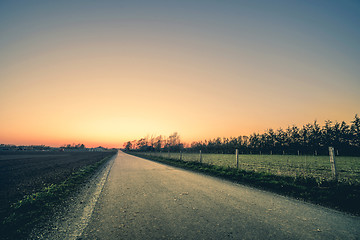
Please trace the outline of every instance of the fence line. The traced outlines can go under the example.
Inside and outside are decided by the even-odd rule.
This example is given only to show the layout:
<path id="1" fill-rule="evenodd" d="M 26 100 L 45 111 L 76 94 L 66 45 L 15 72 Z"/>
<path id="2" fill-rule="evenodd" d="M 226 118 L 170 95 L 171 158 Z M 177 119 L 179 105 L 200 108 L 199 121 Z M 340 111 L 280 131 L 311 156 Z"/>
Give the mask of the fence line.
<path id="1" fill-rule="evenodd" d="M 141 152 L 142 154 L 185 161 L 197 161 L 202 163 L 240 169 L 243 170 L 259 172 L 265 172 L 282 176 L 305 177 L 313 177 L 319 179 L 335 179 L 342 181 L 357 183 L 360 183 L 360 157 L 342 157 L 336 156 L 336 162 L 335 159 L 335 152 L 329 148 L 329 156 L 286 155 L 268 155 L 264 154 L 260 155 L 254 154 L 240 154 L 237 149 L 234 154 L 214 154 L 202 153 L 200 150 L 198 153 L 170 152 Z"/>

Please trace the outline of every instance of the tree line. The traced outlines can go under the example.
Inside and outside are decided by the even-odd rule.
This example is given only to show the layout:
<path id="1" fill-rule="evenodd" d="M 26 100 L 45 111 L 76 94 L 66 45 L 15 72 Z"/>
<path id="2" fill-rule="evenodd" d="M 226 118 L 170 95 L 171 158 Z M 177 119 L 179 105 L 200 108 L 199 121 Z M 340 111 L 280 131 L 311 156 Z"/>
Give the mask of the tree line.
<path id="1" fill-rule="evenodd" d="M 289 126 L 285 129 L 280 128 L 276 130 L 270 128 L 261 134 L 255 132 L 249 136 L 242 136 L 226 138 L 216 138 L 208 140 L 192 142 L 190 145 L 186 146 L 180 140 L 180 136 L 175 132 L 168 137 L 162 136 L 152 137 L 147 137 L 125 143 L 124 146 L 125 150 L 150 151 L 165 151 L 176 152 L 180 151 L 189 152 L 197 152 L 200 150 L 204 153 L 234 153 L 237 148 L 241 154 L 271 154 L 314 155 L 327 155 L 329 146 L 334 146 L 336 155 L 360 155 L 360 119 L 357 113 L 349 125 L 345 121 L 340 122 L 327 120 L 322 126 L 316 121 L 304 125 L 300 127 L 294 125 Z"/>
<path id="2" fill-rule="evenodd" d="M 73 143 L 74 144 L 65 144 L 60 147 L 62 149 L 84 149 L 86 148 L 84 144 L 79 144 L 81 143 L 77 144 Z"/>
<path id="3" fill-rule="evenodd" d="M 167 137 L 167 136 L 160 135 L 155 137 L 153 136 L 147 136 L 138 140 L 129 141 L 125 143 L 124 144 L 123 146 L 125 150 L 130 151 L 128 150 L 145 151 L 166 151 L 177 152 L 184 149 L 184 144 L 182 143 L 181 142 L 179 134 L 175 131 L 174 133 Z"/>

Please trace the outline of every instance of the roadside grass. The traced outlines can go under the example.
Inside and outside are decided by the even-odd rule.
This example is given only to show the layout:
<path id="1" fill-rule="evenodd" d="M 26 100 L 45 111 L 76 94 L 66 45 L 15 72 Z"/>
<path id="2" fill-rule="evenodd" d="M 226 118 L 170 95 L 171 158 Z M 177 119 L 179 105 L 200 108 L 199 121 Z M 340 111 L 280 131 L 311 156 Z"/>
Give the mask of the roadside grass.
<path id="1" fill-rule="evenodd" d="M 331 179 L 332 175 L 331 166 L 329 160 L 329 156 L 285 155 L 269 155 L 265 154 L 261 155 L 257 154 L 238 154 L 239 164 L 239 169 L 248 171 L 263 172 L 269 173 L 274 175 L 296 177 L 294 178 L 302 177 L 306 178 Z M 347 182 L 350 184 L 360 184 L 360 157 L 356 157 L 336 156 L 336 161 L 338 180 L 342 182 Z M 232 168 L 236 168 L 236 163 L 235 154 L 220 154 L 206 153 L 202 155 L 202 163 Z M 175 160 L 180 159 L 180 153 L 153 152 L 153 153 L 146 152 L 143 154 L 163 157 L 173 159 Z M 185 161 L 199 161 L 199 153 L 181 153 L 181 159 Z"/>
<path id="2" fill-rule="evenodd" d="M 196 162 L 192 161 L 185 161 L 177 159 L 171 159 L 161 156 L 154 156 L 138 153 L 129 152 L 129 154 L 166 164 L 199 172 L 244 184 L 270 191 L 283 195 L 288 196 L 328 207 L 360 216 L 360 184 L 356 182 L 336 181 L 333 179 L 329 179 L 301 176 L 284 176 L 278 175 L 268 172 L 257 172 L 249 170 L 241 170 L 228 166 L 222 166 Z"/>
<path id="3" fill-rule="evenodd" d="M 64 202 L 66 198 L 76 191 L 80 186 L 94 174 L 97 169 L 108 161 L 113 156 L 109 156 L 93 164 L 80 169 L 72 174 L 69 178 L 57 184 L 52 184 L 43 188 L 42 190 L 32 194 L 24 196 L 21 200 L 11 205 L 7 216 L 1 223 L 1 231 L 3 239 L 24 239 L 29 235 L 31 230 L 37 225 L 49 218 L 56 208 Z"/>

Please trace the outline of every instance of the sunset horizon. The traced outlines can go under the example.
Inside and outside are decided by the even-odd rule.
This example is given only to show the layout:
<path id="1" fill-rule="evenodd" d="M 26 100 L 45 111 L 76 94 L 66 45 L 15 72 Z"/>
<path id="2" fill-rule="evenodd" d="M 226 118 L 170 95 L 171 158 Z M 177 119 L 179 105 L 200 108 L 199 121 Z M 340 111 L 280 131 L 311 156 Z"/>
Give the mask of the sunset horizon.
<path id="1" fill-rule="evenodd" d="M 202 138 L 200 137 L 186 140 L 182 137 L 181 133 L 177 131 L 173 131 L 167 134 L 163 134 L 159 133 L 157 134 L 151 133 L 143 134 L 136 138 L 124 140 L 118 144 L 118 143 L 109 142 L 103 141 L 92 141 L 68 139 L 69 140 L 55 140 L 47 139 L 43 141 L 39 140 L 28 140 L 22 141 L 21 139 L 15 140 L 12 142 L 0 142 L 0 144 L 8 145 L 27 146 L 39 146 L 43 145 L 53 147 L 63 147 L 70 144 L 71 145 L 84 144 L 88 148 L 104 147 L 107 148 L 117 148 L 115 149 L 123 148 L 126 142 L 136 141 L 142 138 L 153 138 L 161 136 L 165 139 L 170 135 L 174 133 L 177 133 L 179 137 L 182 144 L 186 147 L 190 147 L 191 144 L 195 142 L 200 142 L 212 140 L 218 138 L 222 139 L 227 138 L 229 139 L 234 138 L 247 136 L 248 137 L 254 134 L 261 134 L 265 133 L 270 129 L 276 131 L 280 129 L 285 130 L 290 127 L 297 126 L 295 127 L 301 128 L 308 124 L 314 124 L 315 122 L 322 127 L 327 121 L 331 121 L 332 124 L 344 122 L 350 126 L 356 116 L 359 116 L 359 114 L 354 114 L 353 118 L 349 121 L 339 120 L 326 119 L 323 121 L 319 121 L 316 119 L 312 121 L 306 122 L 303 125 L 289 124 L 285 126 L 275 127 L 269 127 L 265 129 L 261 129 L 260 131 L 253 131 L 246 134 L 241 134 L 235 135 L 233 134 L 221 136 L 219 135 L 215 135 Z"/>

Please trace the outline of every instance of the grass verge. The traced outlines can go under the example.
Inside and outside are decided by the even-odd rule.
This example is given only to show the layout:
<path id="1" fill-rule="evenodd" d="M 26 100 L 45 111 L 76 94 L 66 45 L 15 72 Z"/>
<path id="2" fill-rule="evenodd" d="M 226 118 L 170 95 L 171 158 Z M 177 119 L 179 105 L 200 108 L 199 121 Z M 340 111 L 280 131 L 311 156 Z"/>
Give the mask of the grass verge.
<path id="1" fill-rule="evenodd" d="M 25 239 L 36 225 L 48 219 L 57 207 L 64 202 L 67 197 L 68 197 L 76 190 L 87 180 L 104 164 L 113 156 L 109 156 L 93 164 L 80 169 L 72 174 L 69 178 L 58 184 L 52 184 L 44 188 L 40 191 L 23 197 L 21 200 L 13 204 L 12 205 L 7 217 L 1 222 L 1 233 L 3 233 L 2 239 Z"/>
<path id="2" fill-rule="evenodd" d="M 322 180 L 314 178 L 294 177 L 279 176 L 277 175 L 267 173 L 241 170 L 233 168 L 225 167 L 194 162 L 170 159 L 156 156 L 149 156 L 130 152 L 130 154 L 147 159 L 170 165 L 208 174 L 214 176 L 240 183 L 244 183 L 248 185 L 277 193 L 283 195 L 288 196 L 328 207 L 350 213 L 356 215 L 360 215 L 360 185 L 346 182 L 340 182 L 332 180 Z"/>

